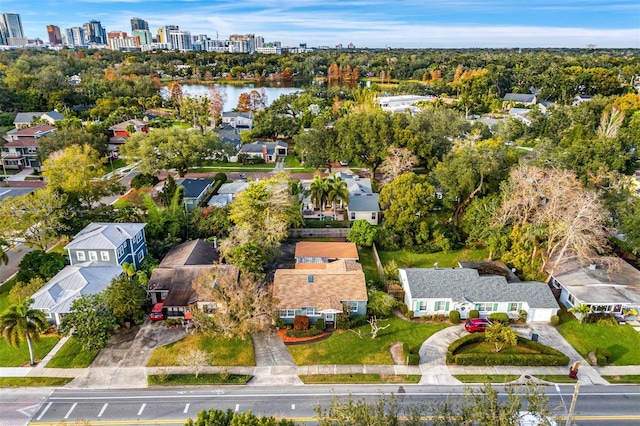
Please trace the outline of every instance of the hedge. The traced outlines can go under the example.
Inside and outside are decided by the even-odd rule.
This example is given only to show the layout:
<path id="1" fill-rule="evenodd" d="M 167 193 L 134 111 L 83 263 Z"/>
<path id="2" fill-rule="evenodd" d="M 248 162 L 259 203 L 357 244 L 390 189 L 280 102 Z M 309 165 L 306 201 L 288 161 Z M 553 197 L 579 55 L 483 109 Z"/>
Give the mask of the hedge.
<path id="1" fill-rule="evenodd" d="M 419 365 L 420 361 L 420 355 L 418 354 L 409 354 L 408 357 L 408 365 Z"/>
<path id="2" fill-rule="evenodd" d="M 449 312 L 449 321 L 453 324 L 459 324 L 460 320 L 460 314 L 457 310 L 453 310 Z"/>
<path id="3" fill-rule="evenodd" d="M 450 344 L 447 351 L 446 360 L 449 363 L 454 363 L 455 361 L 454 355 L 457 350 L 462 347 L 466 345 L 474 343 L 478 343 L 484 340 L 484 335 L 476 333 L 466 335 Z"/>
<path id="4" fill-rule="evenodd" d="M 318 318 L 315 324 L 315 328 L 319 330 L 324 330 L 325 328 L 325 322 L 324 318 Z"/>
<path id="5" fill-rule="evenodd" d="M 315 328 L 311 328 L 307 330 L 287 330 L 285 334 L 289 337 L 294 337 L 298 338 L 307 337 L 311 337 L 319 335 L 323 333 L 323 331 Z"/>
<path id="6" fill-rule="evenodd" d="M 479 311 L 474 309 L 469 311 L 469 319 L 474 319 L 479 318 Z"/>
<path id="7" fill-rule="evenodd" d="M 608 349 L 604 348 L 596 348 L 595 353 L 597 364 L 599 366 L 606 366 L 609 361 L 610 355 L 610 353 Z"/>
<path id="8" fill-rule="evenodd" d="M 488 318 L 490 321 L 503 323 L 501 324 L 505 325 L 508 325 L 510 321 L 508 314 L 503 312 L 495 312 L 490 314 Z"/>

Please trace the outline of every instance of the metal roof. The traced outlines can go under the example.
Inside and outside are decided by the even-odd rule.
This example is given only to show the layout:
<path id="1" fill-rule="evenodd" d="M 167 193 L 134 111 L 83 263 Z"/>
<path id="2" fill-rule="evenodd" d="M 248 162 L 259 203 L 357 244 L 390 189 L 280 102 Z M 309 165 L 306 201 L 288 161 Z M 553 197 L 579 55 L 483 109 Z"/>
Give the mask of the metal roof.
<path id="1" fill-rule="evenodd" d="M 104 223 L 96 222 L 89 225 L 79 232 L 69 244 L 65 248 L 66 250 L 73 249 L 109 249 L 118 247 L 127 240 L 131 239 L 146 226 L 146 223 Z"/>
<path id="2" fill-rule="evenodd" d="M 379 194 L 374 193 L 372 194 L 357 194 L 350 196 L 349 201 L 348 207 L 348 211 L 352 211 L 355 212 L 359 211 L 370 212 L 380 212 L 379 201 Z"/>

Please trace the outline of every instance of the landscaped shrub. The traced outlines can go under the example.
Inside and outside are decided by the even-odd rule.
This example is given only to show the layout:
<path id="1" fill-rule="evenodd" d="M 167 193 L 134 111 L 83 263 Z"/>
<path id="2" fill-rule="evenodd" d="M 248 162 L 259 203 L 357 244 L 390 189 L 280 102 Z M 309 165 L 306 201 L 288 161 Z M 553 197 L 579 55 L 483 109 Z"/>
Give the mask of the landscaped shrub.
<path id="1" fill-rule="evenodd" d="M 469 313 L 469 319 L 472 319 L 479 318 L 480 315 L 478 310 L 470 310 Z"/>
<path id="2" fill-rule="evenodd" d="M 219 180 L 223 182 L 223 183 L 227 181 L 227 177 L 225 173 L 221 172 L 218 172 L 214 177 L 214 181 L 219 181 Z"/>
<path id="3" fill-rule="evenodd" d="M 414 318 L 414 312 L 412 311 L 408 311 L 406 315 L 406 317 L 410 320 Z"/>
<path id="4" fill-rule="evenodd" d="M 557 315 L 552 315 L 550 319 L 550 324 L 553 326 L 557 326 L 559 324 L 560 320 L 559 316 Z"/>
<path id="5" fill-rule="evenodd" d="M 449 312 L 449 321 L 453 324 L 459 324 L 460 320 L 460 314 L 457 310 L 453 310 Z"/>
<path id="6" fill-rule="evenodd" d="M 489 315 L 488 319 L 493 322 L 499 322 L 503 324 L 504 325 L 508 325 L 510 320 L 508 315 L 507 313 L 499 312 L 494 312 Z"/>
<path id="7" fill-rule="evenodd" d="M 442 322 L 446 320 L 446 316 L 443 314 L 436 314 L 433 316 L 433 320 L 438 322 Z"/>
<path id="8" fill-rule="evenodd" d="M 278 328 L 284 328 L 286 327 L 286 323 L 285 322 L 282 318 L 279 318 L 275 320 L 275 326 Z"/>
<path id="9" fill-rule="evenodd" d="M 408 365 L 419 365 L 420 359 L 420 355 L 418 354 L 409 354 L 408 357 Z"/>
<path id="10" fill-rule="evenodd" d="M 596 312 L 592 312 L 584 319 L 584 323 L 617 326 L 618 322 L 613 313 Z"/>
<path id="11" fill-rule="evenodd" d="M 598 367 L 599 366 L 605 366 L 609 363 L 610 359 L 610 353 L 608 349 L 604 348 L 597 348 L 595 352 L 596 359 Z"/>
<path id="12" fill-rule="evenodd" d="M 323 331 L 315 328 L 311 328 L 307 330 L 287 330 L 285 334 L 289 337 L 295 337 L 300 338 L 307 337 L 311 337 L 319 335 L 323 333 Z"/>
<path id="13" fill-rule="evenodd" d="M 294 318 L 294 330 L 303 331 L 304 331 L 308 330 L 309 326 L 309 319 L 307 316 L 301 315 L 296 315 Z"/>
<path id="14" fill-rule="evenodd" d="M 159 183 L 159 179 L 154 175 L 142 173 L 137 175 L 133 177 L 129 185 L 133 188 L 139 189 L 143 187 L 152 187 Z"/>
<path id="15" fill-rule="evenodd" d="M 324 318 L 319 318 L 316 322 L 315 327 L 317 330 L 321 330 L 321 331 L 325 329 L 325 322 Z"/>

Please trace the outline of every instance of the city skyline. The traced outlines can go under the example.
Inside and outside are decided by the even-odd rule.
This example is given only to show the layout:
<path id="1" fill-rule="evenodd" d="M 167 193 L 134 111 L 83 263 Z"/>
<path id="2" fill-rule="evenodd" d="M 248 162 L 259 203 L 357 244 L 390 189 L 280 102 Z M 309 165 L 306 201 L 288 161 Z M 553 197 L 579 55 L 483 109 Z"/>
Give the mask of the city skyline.
<path id="1" fill-rule="evenodd" d="M 131 31 L 130 19 L 136 17 L 146 20 L 153 34 L 163 25 L 176 25 L 193 35 L 206 34 L 212 38 L 225 38 L 234 33 L 253 33 L 262 35 L 267 40 L 279 40 L 285 45 L 307 44 L 311 46 L 355 43 L 357 47 L 584 47 L 590 44 L 600 47 L 640 47 L 640 5 L 634 0 L 567 0 L 561 1 L 539 0 L 535 2 L 500 0 L 433 0 L 427 3 L 410 0 L 399 0 L 393 3 L 377 0 L 357 0 L 333 1 L 303 0 L 288 5 L 264 0 L 247 0 L 243 2 L 219 1 L 215 4 L 201 0 L 155 0 L 152 8 L 146 0 L 49 0 L 46 8 L 34 0 L 0 0 L 0 12 L 20 14 L 26 37 L 48 40 L 46 25 L 57 25 L 62 29 L 80 26 L 91 20 L 99 20 L 107 31 Z"/>

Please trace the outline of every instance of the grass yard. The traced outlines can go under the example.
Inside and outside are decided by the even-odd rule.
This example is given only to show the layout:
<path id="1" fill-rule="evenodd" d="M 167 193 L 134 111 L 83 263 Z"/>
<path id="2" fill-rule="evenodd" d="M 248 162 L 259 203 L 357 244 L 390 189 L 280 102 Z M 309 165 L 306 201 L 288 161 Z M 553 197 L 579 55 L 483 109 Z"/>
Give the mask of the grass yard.
<path id="1" fill-rule="evenodd" d="M 10 305 L 8 298 L 10 291 L 16 282 L 15 277 L 5 282 L 1 287 L 0 285 L 0 313 L 4 312 Z"/>
<path id="2" fill-rule="evenodd" d="M 569 377 L 567 376 L 569 375 L 537 375 L 533 377 L 535 377 L 538 379 L 554 383 L 576 383 L 578 379 L 573 379 Z"/>
<path id="3" fill-rule="evenodd" d="M 439 267 L 457 267 L 459 261 L 479 261 L 488 259 L 488 250 L 484 248 L 464 248 L 459 250 L 453 250 L 446 253 L 442 252 L 428 253 L 414 253 L 403 250 L 388 252 L 390 251 L 379 251 L 380 260 L 384 266 L 390 261 L 394 260 L 399 268 L 433 268 L 436 261 Z"/>
<path id="4" fill-rule="evenodd" d="M 109 160 L 106 164 L 111 171 L 124 167 L 128 164 L 127 163 L 124 159 L 120 158 L 116 159 L 113 159 Z"/>
<path id="5" fill-rule="evenodd" d="M 287 155 L 285 158 L 285 162 L 284 167 L 288 170 L 294 172 L 306 172 L 310 173 L 315 171 L 315 169 L 305 167 L 299 160 L 295 155 Z"/>
<path id="6" fill-rule="evenodd" d="M 615 384 L 640 384 L 640 375 L 624 375 L 620 376 L 601 376 L 610 383 Z"/>
<path id="7" fill-rule="evenodd" d="M 588 359 L 588 353 L 596 350 L 596 348 L 605 348 L 609 350 L 611 356 L 610 361 L 612 365 L 640 365 L 640 333 L 633 329 L 632 325 L 617 325 L 613 326 L 594 324 L 580 324 L 576 318 L 563 308 L 560 313 L 560 323 L 557 328 L 561 335 L 586 359 Z"/>
<path id="8" fill-rule="evenodd" d="M 185 375 L 177 374 L 172 374 L 170 375 L 150 375 L 147 379 L 149 385 L 156 386 L 170 386 L 193 385 L 244 385 L 254 376 L 246 375 L 224 374 L 199 374 L 197 379 L 194 374 Z"/>
<path id="9" fill-rule="evenodd" d="M 47 368 L 85 368 L 89 366 L 99 352 L 98 350 L 87 351 L 83 350 L 79 342 L 72 336 L 67 342 L 53 357 L 47 364 Z"/>
<path id="10" fill-rule="evenodd" d="M 70 382 L 74 378 L 52 377 L 0 377 L 0 387 L 46 387 L 63 386 Z"/>
<path id="11" fill-rule="evenodd" d="M 151 367 L 160 366 L 178 366 L 177 358 L 180 353 L 195 349 L 200 349 L 209 353 L 211 357 L 209 365 L 214 366 L 255 366 L 255 361 L 252 342 L 248 336 L 245 340 L 235 339 L 230 340 L 216 337 L 208 337 L 198 333 L 188 335 L 184 338 L 174 343 L 158 348 L 154 350 L 147 365 Z"/>
<path id="12" fill-rule="evenodd" d="M 490 342 L 480 342 L 478 343 L 471 343 L 463 346 L 456 351 L 455 354 L 469 353 L 484 354 L 490 353 L 494 353 L 495 345 Z M 504 355 L 515 354 L 539 354 L 540 352 L 532 349 L 520 346 L 509 346 L 502 349 L 499 353 Z"/>
<path id="13" fill-rule="evenodd" d="M 4 339 L 0 339 L 0 367 L 18 367 L 29 363 L 30 361 L 28 346 L 26 342 L 22 344 L 19 348 L 15 348 L 7 343 Z M 54 335 L 41 336 L 39 343 L 34 343 L 34 356 L 36 360 L 40 360 L 56 345 L 59 340 L 59 336 Z"/>
<path id="14" fill-rule="evenodd" d="M 362 266 L 365 276 L 366 282 L 368 283 L 371 281 L 376 282 L 380 282 L 380 279 L 371 248 L 361 248 L 359 251 L 359 261 Z"/>
<path id="15" fill-rule="evenodd" d="M 312 375 L 303 375 L 299 376 L 303 383 L 308 384 L 342 384 L 346 383 L 353 384 L 392 384 L 396 383 L 413 384 L 418 384 L 422 376 L 418 375 L 394 375 L 372 374 L 316 374 Z"/>
<path id="16" fill-rule="evenodd" d="M 287 347 L 297 365 L 317 365 L 322 364 L 355 365 L 365 364 L 374 365 L 389 365 L 393 364 L 389 349 L 393 343 L 400 342 L 407 343 L 411 346 L 419 346 L 430 336 L 448 326 L 444 323 L 418 323 L 406 321 L 396 317 L 392 317 L 387 320 L 381 320 L 379 325 L 392 324 L 389 328 L 380 331 L 376 340 L 364 335 L 370 331 L 370 325 L 365 325 L 357 328 L 362 330 L 363 336 L 362 340 L 355 333 L 348 330 L 337 331 L 328 339 L 309 344 L 289 346 Z"/>
<path id="17" fill-rule="evenodd" d="M 519 379 L 520 375 L 495 375 L 473 374 L 467 374 L 463 375 L 452 375 L 457 379 L 463 383 L 506 383 L 514 381 Z"/>

